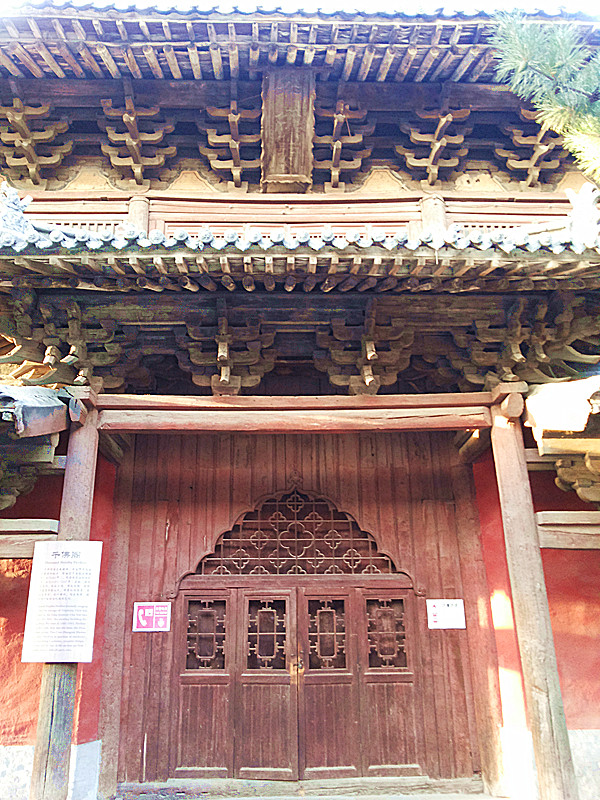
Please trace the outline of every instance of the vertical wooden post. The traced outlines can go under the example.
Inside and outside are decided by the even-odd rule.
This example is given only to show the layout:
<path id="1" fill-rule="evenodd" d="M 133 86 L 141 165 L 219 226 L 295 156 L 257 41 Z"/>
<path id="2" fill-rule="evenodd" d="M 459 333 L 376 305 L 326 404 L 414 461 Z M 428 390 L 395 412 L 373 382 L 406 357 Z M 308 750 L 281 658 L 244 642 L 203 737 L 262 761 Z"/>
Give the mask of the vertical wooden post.
<path id="1" fill-rule="evenodd" d="M 443 198 L 437 195 L 428 195 L 420 200 L 421 218 L 421 224 L 422 232 L 428 232 L 432 234 L 437 238 L 443 239 L 447 231 L 448 226 L 446 208 L 445 202 Z"/>
<path id="2" fill-rule="evenodd" d="M 75 692 L 77 677 L 77 664 L 59 663 L 55 664 L 44 664 L 43 670 L 33 767 L 29 800 L 67 800 Z M 88 413 L 83 425 L 71 429 L 68 447 L 60 515 L 58 538 L 62 540 L 89 540 L 98 444 L 97 418 L 98 412 L 93 408 Z"/>
<path id="3" fill-rule="evenodd" d="M 144 196 L 134 196 L 129 200 L 128 209 L 128 222 L 135 228 L 147 233 L 149 225 L 149 199 Z"/>
<path id="4" fill-rule="evenodd" d="M 492 407 L 492 426 L 491 439 L 501 506 L 507 560 L 511 586 L 516 630 L 521 660 L 528 713 L 532 735 L 541 800 L 577 800 L 578 795 L 561 693 L 542 563 L 519 417 L 523 409 L 523 401 L 520 395 L 511 394 L 498 406 Z"/>

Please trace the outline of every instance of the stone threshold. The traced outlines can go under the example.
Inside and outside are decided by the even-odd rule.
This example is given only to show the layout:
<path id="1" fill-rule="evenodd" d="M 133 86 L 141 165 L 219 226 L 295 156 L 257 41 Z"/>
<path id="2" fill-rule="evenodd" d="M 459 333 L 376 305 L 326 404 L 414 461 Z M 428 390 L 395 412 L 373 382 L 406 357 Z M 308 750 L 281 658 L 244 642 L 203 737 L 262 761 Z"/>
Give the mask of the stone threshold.
<path id="1" fill-rule="evenodd" d="M 490 796 L 484 793 L 481 777 L 435 780 L 422 776 L 382 778 L 353 778 L 321 780 L 287 781 L 266 781 L 231 779 L 174 779 L 164 782 L 140 783 L 121 783 L 115 800 L 257 800 L 261 798 L 276 798 L 280 800 L 294 800 L 308 796 L 313 800 L 343 799 L 357 796 L 364 800 L 378 799 L 388 797 L 398 798 L 418 796 L 423 800 L 442 796 L 449 800 L 475 799 L 484 800 Z"/>

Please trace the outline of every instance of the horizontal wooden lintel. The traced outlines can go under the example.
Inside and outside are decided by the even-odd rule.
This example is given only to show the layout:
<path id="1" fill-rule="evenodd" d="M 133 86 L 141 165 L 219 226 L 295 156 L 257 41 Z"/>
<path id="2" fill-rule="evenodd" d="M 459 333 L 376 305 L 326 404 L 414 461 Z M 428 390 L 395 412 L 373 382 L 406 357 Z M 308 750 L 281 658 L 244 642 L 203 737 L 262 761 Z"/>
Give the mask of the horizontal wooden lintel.
<path id="1" fill-rule="evenodd" d="M 243 411 L 280 411 L 301 410 L 305 411 L 326 410 L 414 409 L 455 408 L 492 405 L 493 400 L 491 392 L 465 392 L 463 393 L 443 393 L 435 394 L 347 396 L 342 395 L 306 396 L 191 396 L 163 395 L 101 394 L 96 395 L 96 405 L 99 410 L 138 410 Z"/>
<path id="2" fill-rule="evenodd" d="M 25 534 L 40 533 L 58 533 L 59 521 L 55 519 L 39 518 L 24 518 L 20 519 L 0 519 L 0 535 L 18 533 Z"/>
<path id="3" fill-rule="evenodd" d="M 138 432 L 174 432 L 179 431 L 202 432 L 277 433 L 338 433 L 359 431 L 442 430 L 462 430 L 491 427 L 490 409 L 482 405 L 462 407 L 418 408 L 361 408 L 301 410 L 261 410 L 250 413 L 246 410 L 221 410 L 216 413 L 210 413 L 206 410 L 180 410 L 175 413 L 171 410 L 102 410 L 98 419 L 98 428 L 105 431 Z"/>
<path id="4" fill-rule="evenodd" d="M 33 558 L 35 543 L 41 541 L 56 541 L 58 534 L 58 520 L 46 519 L 1 519 L 0 524 L 0 558 Z"/>
<path id="5" fill-rule="evenodd" d="M 360 103 L 361 107 L 369 110 L 394 111 L 427 107 L 440 102 L 443 93 L 445 101 L 455 107 L 465 107 L 474 110 L 504 111 L 518 109 L 523 103 L 505 87 L 500 85 L 450 83 L 445 85 L 425 82 L 404 84 L 402 93 L 398 91 L 397 85 L 381 83 L 347 82 L 338 91 L 338 84 L 317 84 L 317 101 L 332 103 L 339 99 Z M 43 82 L 33 78 L 0 79 L 0 91 L 11 97 L 11 85 L 16 86 L 24 102 L 44 102 L 51 98 L 54 105 L 60 107 L 100 106 L 98 98 L 109 98 L 124 103 L 123 86 L 120 81 L 105 79 L 66 80 L 57 78 L 45 78 Z M 230 96 L 229 82 L 217 80 L 186 80 L 134 79 L 130 81 L 138 105 L 157 105 L 172 108 L 203 107 L 221 102 Z M 261 81 L 237 81 L 236 86 L 240 97 L 260 95 Z"/>
<path id="6" fill-rule="evenodd" d="M 600 549 L 600 511 L 543 511 L 535 513 L 540 543 L 541 548 L 566 549 Z"/>

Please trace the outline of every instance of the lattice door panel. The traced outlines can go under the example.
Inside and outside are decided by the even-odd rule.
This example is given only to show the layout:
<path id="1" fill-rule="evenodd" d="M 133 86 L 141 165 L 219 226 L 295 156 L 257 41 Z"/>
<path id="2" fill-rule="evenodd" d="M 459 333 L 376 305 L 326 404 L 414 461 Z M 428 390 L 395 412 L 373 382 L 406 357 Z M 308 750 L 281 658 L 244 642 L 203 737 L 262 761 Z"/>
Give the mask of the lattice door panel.
<path id="1" fill-rule="evenodd" d="M 405 616 L 404 611 L 404 599 L 366 599 L 368 659 L 369 668 L 388 668 L 392 667 L 406 669 L 407 665 Z"/>
<path id="2" fill-rule="evenodd" d="M 226 607 L 226 600 L 222 599 L 216 600 L 193 600 L 188 602 L 187 626 L 187 646 L 186 669 L 225 669 L 225 645 L 227 618 Z"/>
<path id="3" fill-rule="evenodd" d="M 346 624 L 345 599 L 308 599 L 308 646 L 309 652 L 308 665 L 309 669 L 346 669 Z"/>
<path id="4" fill-rule="evenodd" d="M 248 670 L 279 670 L 286 669 L 286 649 L 287 627 L 286 600 L 262 600 L 250 599 L 248 603 L 248 624 L 247 639 L 248 647 L 246 659 Z"/>

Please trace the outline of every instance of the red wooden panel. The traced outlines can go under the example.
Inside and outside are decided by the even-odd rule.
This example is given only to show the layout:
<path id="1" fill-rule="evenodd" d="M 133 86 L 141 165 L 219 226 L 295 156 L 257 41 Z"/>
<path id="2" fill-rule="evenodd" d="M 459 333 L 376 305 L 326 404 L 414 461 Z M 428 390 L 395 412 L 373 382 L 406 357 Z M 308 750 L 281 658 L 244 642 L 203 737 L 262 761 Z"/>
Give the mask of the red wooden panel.
<path id="1" fill-rule="evenodd" d="M 177 593 L 178 581 L 212 551 L 218 538 L 262 498 L 290 489 L 292 474 L 297 476 L 299 490 L 326 496 L 341 510 L 352 514 L 360 525 L 428 597 L 463 594 L 454 501 L 456 494 L 463 510 L 472 506 L 468 481 L 450 481 L 452 435 L 417 433 L 341 435 L 225 435 L 137 436 L 130 504 L 129 564 L 121 714 L 120 778 L 135 781 L 187 773 L 271 778 L 292 777 L 300 767 L 307 777 L 364 774 L 398 774 L 419 768 L 433 777 L 471 774 L 476 764 L 470 754 L 477 750 L 467 637 L 461 632 L 427 631 L 423 597 L 413 597 L 412 630 L 409 645 L 411 679 L 385 681 L 357 659 L 347 665 L 348 675 L 294 674 L 292 660 L 298 657 L 296 638 L 290 645 L 287 668 L 265 682 L 240 664 L 245 650 L 241 605 L 235 620 L 235 669 L 227 689 L 215 678 L 189 682 L 181 677 L 181 664 L 171 663 L 182 645 L 176 634 L 130 634 L 132 601 L 160 599 Z M 314 576 L 315 585 L 306 585 L 306 597 L 340 597 L 344 592 L 325 576 Z M 237 686 L 231 708 L 241 709 L 242 734 L 233 752 L 233 724 L 223 710 L 233 685 Z M 467 550 L 477 551 L 476 528 L 472 524 L 468 535 L 475 538 Z M 266 597 L 284 596 L 274 584 Z M 203 715 L 204 737 L 193 719 Z M 352 734 L 359 710 L 358 737 Z M 296 592 L 290 588 L 286 596 L 291 604 Z M 306 634 L 302 633 L 300 644 L 306 647 Z"/>

